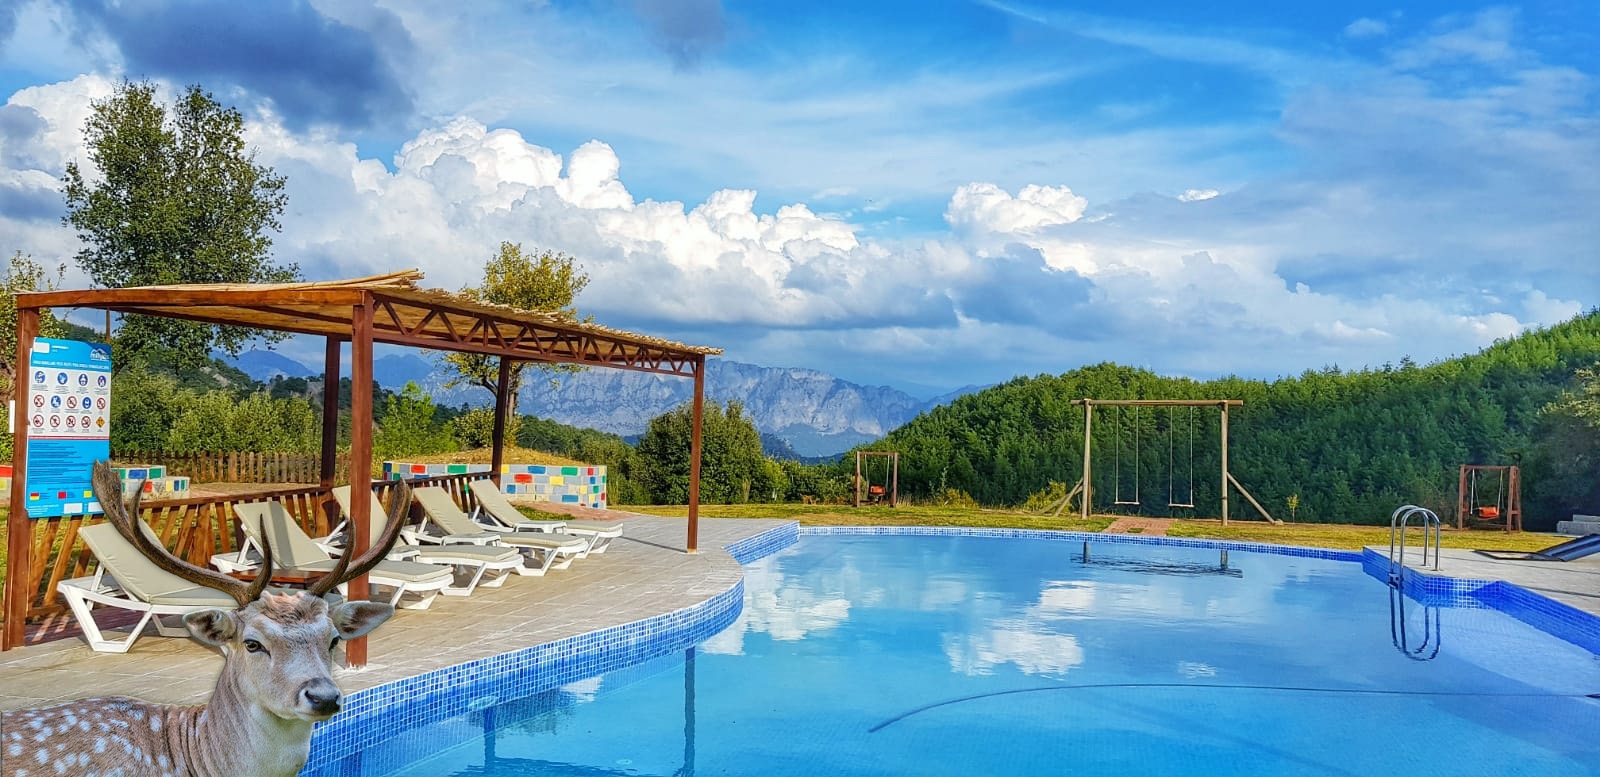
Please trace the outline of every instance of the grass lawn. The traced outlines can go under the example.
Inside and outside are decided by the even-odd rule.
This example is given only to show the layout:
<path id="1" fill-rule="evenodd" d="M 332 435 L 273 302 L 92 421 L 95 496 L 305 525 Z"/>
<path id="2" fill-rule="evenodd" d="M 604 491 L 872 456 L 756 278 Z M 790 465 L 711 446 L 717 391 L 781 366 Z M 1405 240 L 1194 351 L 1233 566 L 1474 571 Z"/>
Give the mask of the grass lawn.
<path id="1" fill-rule="evenodd" d="M 1111 524 L 1113 518 L 1096 516 L 1087 521 L 1065 515 L 1058 518 L 1011 510 L 927 506 L 871 507 L 854 508 L 842 505 L 760 504 L 701 505 L 700 516 L 711 518 L 768 518 L 798 520 L 802 525 L 871 526 L 955 526 L 1042 529 L 1099 532 Z M 687 506 L 628 506 L 616 508 L 646 514 L 674 517 L 686 517 Z"/>
<path id="2" fill-rule="evenodd" d="M 1232 540 L 1355 550 L 1367 545 L 1388 546 L 1390 533 L 1388 526 L 1359 526 L 1336 524 L 1294 524 L 1274 525 L 1257 522 L 1232 522 L 1225 528 L 1216 520 L 1179 520 L 1169 528 L 1168 536 Z M 1446 528 L 1440 533 L 1440 546 L 1446 548 L 1497 550 L 1538 550 L 1562 541 L 1562 537 L 1541 533 L 1508 533 L 1496 530 L 1457 530 Z M 1413 529 L 1408 535 L 1407 545 L 1415 546 L 1422 541 L 1421 530 Z"/>
<path id="3" fill-rule="evenodd" d="M 1116 516 L 1098 515 L 1086 521 L 1064 515 L 1058 519 L 1015 510 L 917 506 L 852 508 L 844 505 L 746 504 L 738 505 L 701 505 L 701 516 L 719 518 L 773 518 L 798 520 L 802 525 L 958 526 L 1045 529 L 1098 532 L 1109 526 Z M 1355 550 L 1367 545 L 1388 545 L 1390 532 L 1387 526 L 1359 526 L 1336 524 L 1274 524 L 1235 521 L 1225 528 L 1216 520 L 1177 520 L 1170 527 L 1168 536 L 1218 539 Z M 1457 531 L 1448 528 L 1441 532 L 1441 546 L 1451 548 L 1509 550 L 1536 550 L 1558 543 L 1562 538 L 1542 533 L 1508 533 L 1492 530 Z M 684 517 L 688 511 L 684 505 L 672 506 L 617 506 L 623 510 L 654 515 Z M 1414 529 L 1407 544 L 1420 543 L 1421 532 Z"/>

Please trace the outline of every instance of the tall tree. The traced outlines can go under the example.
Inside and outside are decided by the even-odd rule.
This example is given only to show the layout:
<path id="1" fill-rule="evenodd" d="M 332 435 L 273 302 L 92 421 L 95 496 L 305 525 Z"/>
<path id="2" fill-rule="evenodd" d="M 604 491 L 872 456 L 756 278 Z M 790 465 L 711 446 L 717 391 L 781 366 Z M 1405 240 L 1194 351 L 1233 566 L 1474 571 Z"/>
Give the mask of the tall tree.
<path id="1" fill-rule="evenodd" d="M 404 456 L 432 454 L 454 450 L 458 447 L 451 430 L 436 420 L 436 409 L 429 395 L 414 382 L 408 381 L 400 392 L 388 396 L 373 444 L 376 458 L 384 460 L 400 460 Z"/>
<path id="2" fill-rule="evenodd" d="M 0 396 L 11 397 L 14 387 L 17 347 L 17 321 L 16 294 L 55 289 L 55 281 L 44 268 L 19 250 L 11 258 L 0 280 Z M 47 309 L 40 312 L 38 337 L 63 337 L 63 323 Z"/>
<path id="3" fill-rule="evenodd" d="M 109 288 L 178 283 L 249 283 L 294 281 L 301 277 L 296 264 L 276 264 L 270 259 L 271 232 L 281 228 L 278 218 L 286 204 L 285 179 L 259 163 L 243 141 L 243 118 L 235 108 L 225 107 L 199 86 L 190 86 L 170 109 L 157 99 L 155 86 L 147 82 L 124 82 L 110 98 L 96 102 L 83 130 L 93 173 L 69 162 L 63 181 L 67 208 L 63 221 L 75 229 L 84 245 L 77 255 L 78 264 L 97 286 Z M 214 348 L 236 354 L 252 337 L 282 338 L 239 327 L 216 327 L 171 319 L 130 315 L 114 340 L 117 366 L 160 348 L 178 365 L 197 365 L 206 362 Z"/>
<path id="4" fill-rule="evenodd" d="M 17 347 L 17 312 L 15 294 L 53 289 L 54 281 L 48 272 L 28 256 L 19 251 L 13 254 L 0 281 L 0 399 L 14 396 Z M 38 337 L 64 337 L 63 322 L 46 309 L 40 311 Z M 12 441 L 11 436 L 0 434 L 0 459 L 10 460 Z"/>
<path id="5" fill-rule="evenodd" d="M 781 467 L 769 466 L 762 451 L 759 432 L 736 399 L 724 406 L 714 400 L 705 402 L 702 431 L 701 501 L 708 504 L 765 501 L 772 499 L 782 477 Z M 692 405 L 685 403 L 653 419 L 637 446 L 641 480 L 653 501 L 660 504 L 682 504 L 687 500 L 690 468 L 690 454 L 692 430 Z"/>
<path id="6" fill-rule="evenodd" d="M 502 242 L 495 256 L 486 263 L 483 280 L 479 286 L 463 288 L 462 293 L 471 299 L 527 310 L 547 312 L 578 320 L 573 303 L 578 294 L 588 285 L 589 279 L 573 257 L 557 252 L 525 252 L 520 243 Z M 465 385 L 480 386 L 494 396 L 498 382 L 499 358 L 467 353 L 450 353 L 443 356 L 442 363 L 455 374 L 445 385 L 450 388 Z M 518 393 L 528 370 L 535 369 L 548 373 L 568 373 L 583 370 L 581 366 L 522 362 L 512 371 L 509 389 L 509 418 L 517 418 Z"/>

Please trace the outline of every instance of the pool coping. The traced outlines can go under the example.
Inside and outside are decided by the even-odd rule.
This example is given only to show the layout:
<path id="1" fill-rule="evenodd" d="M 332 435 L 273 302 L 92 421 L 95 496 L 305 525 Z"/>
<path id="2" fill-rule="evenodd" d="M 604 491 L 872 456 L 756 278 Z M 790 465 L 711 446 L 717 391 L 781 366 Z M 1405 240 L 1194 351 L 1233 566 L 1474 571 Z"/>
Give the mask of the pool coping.
<path id="1" fill-rule="evenodd" d="M 341 716 L 316 728 L 307 773 L 355 757 L 367 746 L 393 738 L 393 734 L 481 708 L 502 699 L 519 698 L 686 649 L 730 626 L 743 609 L 743 577 L 729 588 L 697 604 L 636 621 L 439 669 L 352 693 Z M 1357 563 L 1371 577 L 1388 583 L 1388 559 L 1369 550 L 1355 551 L 1237 541 L 1028 529 L 908 526 L 805 526 L 789 522 L 730 544 L 721 549 L 742 567 L 790 547 L 806 536 L 849 536 L 910 535 L 1026 539 L 1227 550 Z M 1600 655 L 1600 618 L 1506 581 L 1452 578 L 1407 567 L 1402 575 L 1402 590 L 1424 601 L 1496 609 L 1537 629 Z M 391 712 L 403 700 L 403 716 Z"/>

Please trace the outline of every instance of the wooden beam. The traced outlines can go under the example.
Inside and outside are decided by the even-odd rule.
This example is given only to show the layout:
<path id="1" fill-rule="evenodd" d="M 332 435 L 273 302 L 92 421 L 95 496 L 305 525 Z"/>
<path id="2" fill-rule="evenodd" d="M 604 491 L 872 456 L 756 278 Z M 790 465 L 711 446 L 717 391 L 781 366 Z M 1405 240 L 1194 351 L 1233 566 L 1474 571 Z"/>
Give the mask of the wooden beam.
<path id="1" fill-rule="evenodd" d="M 70 290 L 23 293 L 16 295 L 17 307 L 31 309 L 62 307 L 105 307 L 130 305 L 166 307 L 181 306 L 258 308 L 262 306 L 309 305 L 342 307 L 359 304 L 366 296 L 366 292 L 356 289 L 250 289 L 185 288 L 181 287 L 138 287 L 111 289 Z"/>
<path id="2" fill-rule="evenodd" d="M 1221 522 L 1223 526 L 1227 526 L 1229 519 L 1229 482 L 1231 478 L 1228 465 L 1229 433 L 1229 418 L 1228 405 L 1224 402 L 1220 408 L 1221 412 L 1220 433 L 1220 464 L 1221 468 L 1220 499 Z"/>
<path id="3" fill-rule="evenodd" d="M 1083 448 L 1082 477 L 1080 483 L 1082 487 L 1081 500 L 1081 518 L 1087 520 L 1090 516 L 1090 508 L 1092 473 L 1092 449 L 1091 438 L 1093 409 L 1094 405 L 1092 401 L 1086 399 L 1081 402 L 1085 412 Z"/>
<path id="4" fill-rule="evenodd" d="M 705 366 L 705 356 L 697 356 L 695 363 L 690 457 L 690 474 L 686 548 L 688 553 L 697 553 L 701 464 Z"/>
<path id="5" fill-rule="evenodd" d="M 855 452 L 855 473 L 853 483 L 853 490 L 854 496 L 853 503 L 853 507 L 859 508 L 861 505 L 861 477 L 863 456 L 861 451 Z"/>
<path id="6" fill-rule="evenodd" d="M 1229 482 L 1238 490 L 1241 495 L 1265 517 L 1268 522 L 1275 524 L 1281 525 L 1282 521 L 1275 518 L 1247 491 L 1230 472 L 1227 477 Z"/>
<path id="7" fill-rule="evenodd" d="M 354 328 L 352 344 L 352 433 L 349 466 L 350 487 L 352 492 L 348 552 L 358 558 L 370 545 L 370 515 L 371 499 L 366 497 L 371 491 L 373 424 L 373 327 L 374 311 L 371 299 L 366 297 L 363 304 L 353 306 L 352 317 Z M 360 637 L 346 642 L 346 664 L 351 668 L 361 668 L 367 664 L 367 637 Z M 368 576 L 364 574 L 348 582 L 347 597 L 348 601 L 367 601 L 370 597 Z"/>
<path id="8" fill-rule="evenodd" d="M 494 420 L 492 433 L 491 478 L 498 488 L 501 484 L 501 473 L 504 462 L 503 450 L 505 439 L 505 432 L 508 422 L 507 415 L 510 408 L 510 386 L 514 363 L 511 358 L 503 356 L 499 359 L 495 404 Z"/>
<path id="9" fill-rule="evenodd" d="M 898 485 L 898 461 L 899 453 L 895 452 L 891 459 L 892 463 L 891 492 L 890 496 L 891 500 L 890 507 L 897 507 Z"/>
<path id="10" fill-rule="evenodd" d="M 299 318 L 288 318 L 270 313 L 260 321 L 244 322 L 230 318 L 224 319 L 205 313 L 203 308 L 172 309 L 146 306 L 133 306 L 111 305 L 104 309 L 125 314 L 144 315 L 191 321 L 200 323 L 232 325 L 318 336 L 334 335 L 347 337 L 349 330 L 347 325 L 335 326 L 315 323 L 303 324 Z"/>
<path id="11" fill-rule="evenodd" d="M 320 486 L 326 489 L 333 487 L 336 476 L 339 411 L 338 402 L 342 340 L 334 337 L 327 337 L 325 345 L 323 413 L 321 435 Z"/>
<path id="12" fill-rule="evenodd" d="M 376 342 L 429 349 L 497 356 L 508 355 L 520 361 L 583 364 L 686 377 L 692 376 L 696 360 L 684 359 L 678 368 L 652 366 L 666 360 L 652 361 L 651 355 L 632 355 L 620 360 L 613 357 L 572 358 L 559 354 L 528 347 L 525 339 L 521 347 L 502 347 L 492 344 L 455 341 L 443 336 L 432 336 L 425 334 L 408 335 L 395 330 L 377 329 L 373 335 Z"/>
<path id="13" fill-rule="evenodd" d="M 32 596 L 27 584 L 32 577 L 32 527 L 26 511 L 27 477 L 26 466 L 29 416 L 27 396 L 32 348 L 38 332 L 40 315 L 38 309 L 18 308 L 16 321 L 17 351 L 14 366 L 13 398 L 14 402 L 13 469 L 7 525 L 7 574 L 3 590 L 4 626 L 0 633 L 0 651 L 22 646 L 25 638 L 25 622 Z"/>

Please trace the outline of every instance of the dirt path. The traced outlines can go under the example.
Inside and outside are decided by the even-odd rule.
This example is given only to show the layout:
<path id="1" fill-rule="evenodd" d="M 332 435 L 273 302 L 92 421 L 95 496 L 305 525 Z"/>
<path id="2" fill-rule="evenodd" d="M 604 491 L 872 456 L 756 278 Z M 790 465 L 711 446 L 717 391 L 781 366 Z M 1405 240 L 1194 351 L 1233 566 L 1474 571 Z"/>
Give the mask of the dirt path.
<path id="1" fill-rule="evenodd" d="M 1141 534 L 1148 536 L 1166 536 L 1172 521 L 1168 519 L 1129 517 L 1120 517 L 1104 530 L 1104 533 Z"/>

